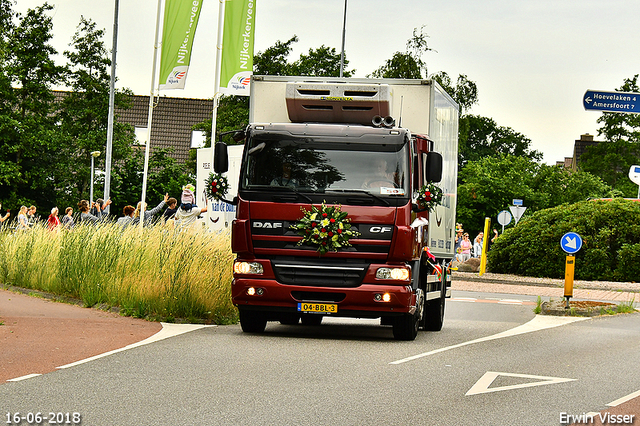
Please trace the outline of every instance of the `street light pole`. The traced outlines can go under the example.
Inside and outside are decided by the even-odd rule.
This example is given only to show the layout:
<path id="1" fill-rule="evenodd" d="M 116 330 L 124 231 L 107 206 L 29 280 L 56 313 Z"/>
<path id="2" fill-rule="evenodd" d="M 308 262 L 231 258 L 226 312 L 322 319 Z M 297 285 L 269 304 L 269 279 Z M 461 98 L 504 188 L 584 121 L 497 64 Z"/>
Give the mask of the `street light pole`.
<path id="1" fill-rule="evenodd" d="M 342 36 L 342 44 L 340 62 L 340 76 L 342 79 L 344 72 L 344 63 L 345 47 L 346 29 L 347 7 L 347 0 L 345 0 L 344 9 L 343 29 Z"/>
<path id="2" fill-rule="evenodd" d="M 93 202 L 94 182 L 94 159 L 100 155 L 100 151 L 94 151 L 90 153 L 91 155 L 91 171 L 90 192 L 90 207 Z"/>

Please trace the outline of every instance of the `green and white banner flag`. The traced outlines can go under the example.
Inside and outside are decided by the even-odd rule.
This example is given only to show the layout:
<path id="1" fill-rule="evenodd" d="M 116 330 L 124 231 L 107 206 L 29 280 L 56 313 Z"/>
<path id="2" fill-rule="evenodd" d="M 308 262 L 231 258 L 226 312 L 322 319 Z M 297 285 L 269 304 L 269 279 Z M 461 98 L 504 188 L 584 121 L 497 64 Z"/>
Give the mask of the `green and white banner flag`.
<path id="1" fill-rule="evenodd" d="M 174 89 L 184 89 L 187 74 L 190 62 L 193 42 L 199 18 L 203 0 L 166 0 L 165 7 L 161 53 L 159 90 Z"/>
<path id="2" fill-rule="evenodd" d="M 255 0 L 226 0 L 225 7 L 222 60 L 220 78 L 220 92 L 229 95 L 249 96 L 249 88 L 250 78 L 253 72 L 253 59 L 255 24 Z"/>

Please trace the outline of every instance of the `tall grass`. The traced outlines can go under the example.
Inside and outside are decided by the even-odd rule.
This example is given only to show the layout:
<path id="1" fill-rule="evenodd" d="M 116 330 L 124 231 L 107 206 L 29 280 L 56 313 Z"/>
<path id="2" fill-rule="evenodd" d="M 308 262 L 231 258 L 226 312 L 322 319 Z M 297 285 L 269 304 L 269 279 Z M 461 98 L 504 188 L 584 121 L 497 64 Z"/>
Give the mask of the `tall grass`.
<path id="1" fill-rule="evenodd" d="M 171 321 L 176 318 L 209 320 L 216 323 L 236 322 L 237 312 L 231 303 L 230 286 L 232 275 L 231 269 L 233 257 L 228 233 L 215 234 L 202 231 L 180 232 L 160 225 L 144 228 L 130 227 L 124 230 L 114 224 L 103 224 L 96 226 L 80 225 L 70 231 L 51 232 L 45 227 L 37 226 L 28 231 L 5 232 L 0 235 L 0 249 L 4 255 L 0 258 L 0 282 L 30 289 L 35 289 L 80 299 L 88 307 L 99 305 L 116 306 L 126 315 Z"/>

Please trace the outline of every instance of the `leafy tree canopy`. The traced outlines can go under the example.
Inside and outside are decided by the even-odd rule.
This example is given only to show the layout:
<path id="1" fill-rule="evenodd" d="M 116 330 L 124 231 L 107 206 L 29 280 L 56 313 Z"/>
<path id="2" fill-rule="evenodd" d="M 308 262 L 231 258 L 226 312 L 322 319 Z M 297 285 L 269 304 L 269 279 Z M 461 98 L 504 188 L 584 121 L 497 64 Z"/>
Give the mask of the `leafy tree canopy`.
<path id="1" fill-rule="evenodd" d="M 522 156 L 503 154 L 498 156 L 492 156 L 469 162 L 460 172 L 460 183 L 458 189 L 457 221 L 463 223 L 466 229 L 474 233 L 483 229 L 485 217 L 490 217 L 494 223 L 498 213 L 511 205 L 513 199 L 522 199 L 527 207 L 526 215 L 565 203 L 573 203 L 590 198 L 606 197 L 612 189 L 597 177 L 585 172 L 572 173 L 562 168 L 539 163 L 533 159 Z"/>

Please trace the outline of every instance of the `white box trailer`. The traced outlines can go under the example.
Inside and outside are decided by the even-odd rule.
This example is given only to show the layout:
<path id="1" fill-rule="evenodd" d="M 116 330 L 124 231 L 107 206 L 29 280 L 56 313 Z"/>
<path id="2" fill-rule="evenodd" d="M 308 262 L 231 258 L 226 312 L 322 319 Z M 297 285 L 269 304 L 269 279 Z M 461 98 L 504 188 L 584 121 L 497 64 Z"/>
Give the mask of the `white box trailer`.
<path id="1" fill-rule="evenodd" d="M 209 205 L 208 212 L 204 215 L 209 231 L 222 231 L 230 228 L 236 212 L 236 206 L 222 201 L 209 200 Z M 204 206 L 206 202 L 205 187 L 205 181 L 213 170 L 212 163 L 213 159 L 212 154 L 212 148 L 202 148 L 197 150 L 196 192 L 196 201 L 199 206 Z M 229 171 L 225 174 L 229 183 L 229 189 L 226 198 L 230 200 L 237 195 L 238 189 L 238 181 L 244 145 L 233 145 L 228 147 L 229 159 Z"/>
<path id="2" fill-rule="evenodd" d="M 433 143 L 432 150 L 441 153 L 443 158 L 442 180 L 438 185 L 444 192 L 443 202 L 431 214 L 428 229 L 428 247 L 434 255 L 441 258 L 452 258 L 454 254 L 454 243 L 457 194 L 458 134 L 458 106 L 437 82 L 430 80 L 376 79 L 309 77 L 274 76 L 252 76 L 249 123 L 283 123 L 324 121 L 371 125 L 371 115 L 394 118 L 397 126 L 408 129 L 412 134 L 426 135 Z M 340 107 L 332 108 L 339 103 Z"/>

